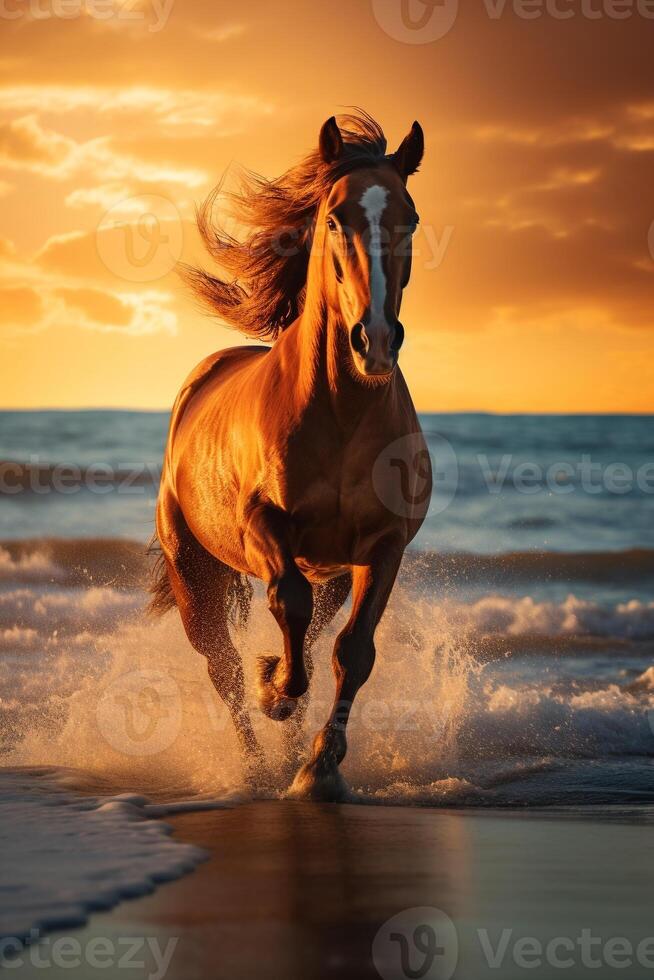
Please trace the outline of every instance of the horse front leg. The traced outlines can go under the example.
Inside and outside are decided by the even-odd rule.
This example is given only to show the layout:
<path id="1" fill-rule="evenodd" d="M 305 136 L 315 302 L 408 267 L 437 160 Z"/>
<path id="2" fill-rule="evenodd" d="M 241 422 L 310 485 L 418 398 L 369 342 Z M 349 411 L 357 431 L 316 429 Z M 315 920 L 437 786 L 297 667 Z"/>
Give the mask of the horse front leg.
<path id="1" fill-rule="evenodd" d="M 327 628 L 347 600 L 351 589 L 351 576 L 349 572 L 314 587 L 313 591 L 314 603 L 313 617 L 304 642 L 304 659 L 306 672 L 310 683 L 313 671 L 313 649 L 323 630 Z M 299 764 L 305 753 L 303 734 L 303 724 L 309 705 L 309 692 L 299 700 L 297 711 L 283 729 L 284 747 L 284 774 L 291 781 L 295 775 Z"/>
<path id="2" fill-rule="evenodd" d="M 244 544 L 248 565 L 267 586 L 268 605 L 283 634 L 283 656 L 263 656 L 259 658 L 258 697 L 261 710 L 268 716 L 276 720 L 284 720 L 292 714 L 300 697 L 308 690 L 308 679 L 304 661 L 304 640 L 311 621 L 313 609 L 313 597 L 311 585 L 295 564 L 291 548 L 291 523 L 288 514 L 272 505 L 258 504 L 248 512 L 245 525 Z"/>
<path id="3" fill-rule="evenodd" d="M 297 774 L 290 791 L 291 797 L 311 799 L 317 801 L 336 801 L 348 799 L 347 785 L 338 769 L 347 751 L 346 727 L 357 692 L 370 676 L 375 661 L 374 633 L 388 602 L 402 557 L 405 542 L 392 538 L 387 538 L 377 543 L 369 565 L 353 566 L 353 604 L 350 619 L 336 640 L 332 660 L 336 681 L 336 696 L 330 716 L 325 726 L 315 737 L 310 759 Z"/>

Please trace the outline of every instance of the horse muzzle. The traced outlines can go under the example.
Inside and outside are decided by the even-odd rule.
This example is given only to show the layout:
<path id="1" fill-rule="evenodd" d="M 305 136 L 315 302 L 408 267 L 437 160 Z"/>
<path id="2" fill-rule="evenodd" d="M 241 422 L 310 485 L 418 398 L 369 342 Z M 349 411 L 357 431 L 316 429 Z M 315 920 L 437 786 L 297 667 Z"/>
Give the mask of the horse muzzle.
<path id="1" fill-rule="evenodd" d="M 398 362 L 399 351 L 404 339 L 404 329 L 399 320 L 395 320 L 393 324 L 384 323 L 371 323 L 367 325 L 362 321 L 357 322 L 350 330 L 349 339 L 354 361 L 358 371 L 366 377 L 383 377 L 391 374 Z"/>

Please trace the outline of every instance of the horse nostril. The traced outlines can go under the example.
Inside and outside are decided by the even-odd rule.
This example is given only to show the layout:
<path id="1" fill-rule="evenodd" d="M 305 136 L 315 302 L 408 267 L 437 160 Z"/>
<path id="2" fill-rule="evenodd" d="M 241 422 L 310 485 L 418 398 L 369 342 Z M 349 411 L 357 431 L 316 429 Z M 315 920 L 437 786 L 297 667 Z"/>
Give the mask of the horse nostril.
<path id="1" fill-rule="evenodd" d="M 350 336 L 350 340 L 353 350 L 360 355 L 363 356 L 368 352 L 369 346 L 369 340 L 362 322 L 357 322 L 351 330 Z"/>
<path id="2" fill-rule="evenodd" d="M 404 340 L 405 333 L 404 328 L 401 322 L 396 320 L 394 336 L 390 346 L 392 351 L 399 352 Z"/>

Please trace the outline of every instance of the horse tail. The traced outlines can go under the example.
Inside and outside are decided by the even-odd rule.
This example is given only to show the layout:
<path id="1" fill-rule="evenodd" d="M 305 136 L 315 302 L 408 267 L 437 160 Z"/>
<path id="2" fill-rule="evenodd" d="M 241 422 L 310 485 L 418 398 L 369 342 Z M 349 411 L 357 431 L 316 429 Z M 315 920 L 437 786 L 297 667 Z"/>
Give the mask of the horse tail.
<path id="1" fill-rule="evenodd" d="M 155 533 L 148 547 L 148 554 L 157 555 L 152 567 L 148 590 L 152 596 L 146 611 L 151 615 L 160 617 L 178 605 L 172 588 L 165 558 L 158 539 Z M 227 578 L 225 597 L 226 610 L 229 621 L 236 629 L 244 629 L 247 625 L 249 618 L 253 593 L 253 587 L 247 575 L 239 573 L 225 565 L 221 565 Z"/>
<path id="2" fill-rule="evenodd" d="M 161 616 L 177 605 L 175 597 L 170 581 L 165 558 L 158 539 L 155 533 L 148 546 L 148 555 L 157 555 L 152 565 L 148 590 L 151 596 L 147 611 L 150 615 Z"/>

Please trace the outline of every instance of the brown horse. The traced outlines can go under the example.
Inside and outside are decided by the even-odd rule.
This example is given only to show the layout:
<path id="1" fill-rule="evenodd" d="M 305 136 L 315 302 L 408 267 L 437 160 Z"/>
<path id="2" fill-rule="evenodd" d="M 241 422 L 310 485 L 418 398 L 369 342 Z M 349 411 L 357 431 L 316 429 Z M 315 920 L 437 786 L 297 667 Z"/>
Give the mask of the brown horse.
<path id="1" fill-rule="evenodd" d="M 427 452 L 407 385 L 396 363 L 405 332 L 397 316 L 411 269 L 411 238 L 419 220 L 405 184 L 422 159 L 423 132 L 416 122 L 396 152 L 387 156 L 384 133 L 368 115 L 361 113 L 323 124 L 318 150 L 275 182 L 247 173 L 233 200 L 253 232 L 244 243 L 211 227 L 212 197 L 200 212 L 199 228 L 210 251 L 231 277 L 224 281 L 198 269 L 186 269 L 187 277 L 224 320 L 252 337 L 276 339 L 273 346 L 244 346 L 219 351 L 202 362 L 185 382 L 173 410 L 157 512 L 157 533 L 163 556 L 153 588 L 153 606 L 160 611 L 177 604 L 191 645 L 207 658 L 210 678 L 228 707 L 249 763 L 260 774 L 264 760 L 246 707 L 242 663 L 228 630 L 235 610 L 248 608 L 251 575 L 266 583 L 269 607 L 283 635 L 283 656 L 259 658 L 259 704 L 267 715 L 284 721 L 298 706 L 288 744 L 297 743 L 311 667 L 311 645 L 353 591 L 352 609 L 332 652 L 337 691 L 333 710 L 291 788 L 292 795 L 333 801 L 347 795 L 338 767 L 346 753 L 346 726 L 355 696 L 370 674 L 375 656 L 374 633 L 387 604 L 406 545 L 417 533 L 428 505 L 431 480 Z M 400 446 L 400 458 L 385 463 L 391 445 Z M 402 476 L 402 491 L 397 507 L 397 481 Z"/>

